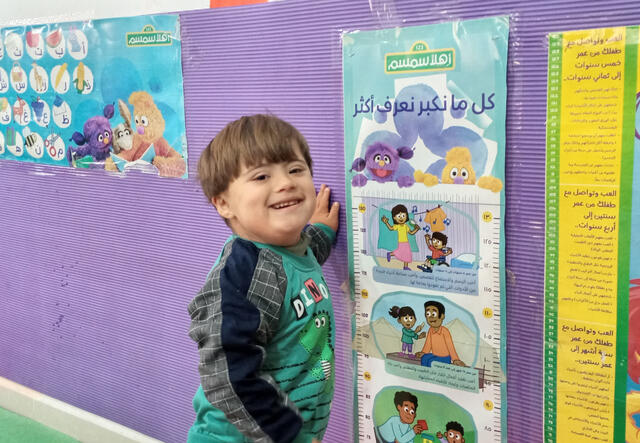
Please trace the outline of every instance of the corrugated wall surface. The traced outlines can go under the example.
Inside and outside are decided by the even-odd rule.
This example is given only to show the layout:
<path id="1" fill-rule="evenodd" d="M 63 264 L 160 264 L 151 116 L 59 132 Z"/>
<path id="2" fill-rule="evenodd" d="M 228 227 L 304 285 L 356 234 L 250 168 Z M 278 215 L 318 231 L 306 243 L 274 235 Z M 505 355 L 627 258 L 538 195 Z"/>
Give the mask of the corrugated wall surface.
<path id="1" fill-rule="evenodd" d="M 508 440 L 514 442 L 542 440 L 542 381 L 545 115 L 546 111 L 546 32 L 640 23 L 638 2 L 425 1 L 343 0 L 285 0 L 271 4 L 181 13 L 183 62 L 190 177 L 188 181 L 139 176 L 118 178 L 99 171 L 82 172 L 14 162 L 0 162 L 0 375 L 170 443 L 183 441 L 193 417 L 190 401 L 198 382 L 196 348 L 187 335 L 189 320 L 185 307 L 203 281 L 229 232 L 202 197 L 195 175 L 196 160 L 209 139 L 229 121 L 247 113 L 272 112 L 293 123 L 308 137 L 314 159 L 316 183 L 329 183 L 339 201 L 344 201 L 342 100 L 340 31 L 428 23 L 512 13 L 508 81 L 506 181 L 508 376 Z M 351 441 L 353 419 L 348 304 L 340 288 L 347 276 L 346 241 L 343 211 L 337 249 L 325 268 L 337 311 L 337 389 L 326 443 Z"/>

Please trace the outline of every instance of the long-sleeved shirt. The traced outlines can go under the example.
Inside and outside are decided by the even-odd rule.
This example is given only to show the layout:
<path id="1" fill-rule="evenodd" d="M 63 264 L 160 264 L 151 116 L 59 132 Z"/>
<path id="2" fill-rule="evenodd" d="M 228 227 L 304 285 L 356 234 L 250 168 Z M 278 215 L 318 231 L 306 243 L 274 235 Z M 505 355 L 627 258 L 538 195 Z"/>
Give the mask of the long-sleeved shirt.
<path id="1" fill-rule="evenodd" d="M 202 289 L 188 307 L 192 320 L 189 334 L 199 347 L 201 386 L 194 399 L 197 418 L 189 433 L 189 442 L 310 442 L 313 437 L 321 439 L 327 426 L 334 384 L 334 321 L 330 296 L 320 265 L 329 255 L 335 233 L 323 224 L 307 226 L 303 235 L 309 243 L 300 255 L 288 249 L 249 241 L 234 236 L 228 241 Z"/>
<path id="2" fill-rule="evenodd" d="M 379 426 L 378 431 L 380 436 L 384 441 L 385 443 L 389 442 L 408 443 L 413 442 L 416 435 L 411 425 L 402 422 L 399 416 L 392 416 L 383 424 Z"/>
<path id="3" fill-rule="evenodd" d="M 455 349 L 450 331 L 445 326 L 440 326 L 437 332 L 431 327 L 428 332 L 422 351 L 424 353 L 431 353 L 439 357 L 443 357 L 450 356 L 453 362 L 460 359 Z"/>

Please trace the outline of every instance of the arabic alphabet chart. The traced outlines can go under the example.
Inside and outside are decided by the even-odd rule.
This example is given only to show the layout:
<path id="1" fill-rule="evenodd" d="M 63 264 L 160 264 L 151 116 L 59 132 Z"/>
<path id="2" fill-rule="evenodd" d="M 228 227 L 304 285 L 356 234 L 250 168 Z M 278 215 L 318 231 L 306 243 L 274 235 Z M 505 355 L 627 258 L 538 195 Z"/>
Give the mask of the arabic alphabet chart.
<path id="1" fill-rule="evenodd" d="M 466 443 L 505 441 L 506 374 L 505 370 L 504 313 L 504 162 L 508 17 L 494 18 L 394 29 L 343 34 L 345 136 L 350 274 L 354 303 L 358 432 L 360 441 L 441 442 L 464 438 Z"/>
<path id="2" fill-rule="evenodd" d="M 6 159 L 62 166 L 120 171 L 137 169 L 166 176 L 187 177 L 186 160 L 187 156 L 182 85 L 181 48 L 178 15 L 164 15 L 12 27 L 0 29 L 0 159 Z"/>
<path id="3" fill-rule="evenodd" d="M 640 134 L 637 129 L 638 27 L 619 27 L 614 28 L 574 31 L 550 35 L 547 142 L 547 211 L 545 285 L 545 442 L 615 441 L 640 442 L 640 392 L 637 354 L 638 341 L 632 339 L 630 314 L 638 309 L 630 294 L 638 291 L 631 286 L 640 282 L 640 263 L 636 252 L 630 253 L 632 241 L 638 242 L 639 227 L 632 224 L 632 206 L 637 221 L 640 166 L 634 159 L 634 147 L 640 148 Z"/>

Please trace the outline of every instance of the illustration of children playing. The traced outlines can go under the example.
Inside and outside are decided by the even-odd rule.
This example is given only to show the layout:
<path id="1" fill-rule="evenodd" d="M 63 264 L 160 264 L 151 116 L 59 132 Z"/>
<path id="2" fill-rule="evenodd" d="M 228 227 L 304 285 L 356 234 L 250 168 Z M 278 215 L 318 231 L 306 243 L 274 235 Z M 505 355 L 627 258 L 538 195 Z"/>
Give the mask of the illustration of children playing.
<path id="1" fill-rule="evenodd" d="M 424 303 L 425 317 L 430 327 L 422 350 L 416 354 L 416 358 L 420 358 L 422 366 L 431 367 L 432 362 L 436 361 L 459 366 L 467 366 L 460 359 L 455 349 L 450 331 L 444 326 L 442 326 L 445 316 L 445 308 L 442 303 L 435 301 L 428 301 Z"/>
<path id="2" fill-rule="evenodd" d="M 463 426 L 459 423 L 455 421 L 451 421 L 446 424 L 446 431 L 444 435 L 440 432 L 437 432 L 436 436 L 440 441 L 442 443 L 465 443 L 464 434 L 464 430 Z"/>
<path id="3" fill-rule="evenodd" d="M 408 306 L 401 307 L 393 306 L 388 313 L 399 322 L 402 326 L 402 354 L 410 358 L 415 358 L 412 352 L 413 342 L 417 339 L 421 339 L 427 336 L 425 332 L 418 334 L 422 329 L 424 325 L 424 322 L 417 327 L 414 332 L 411 328 L 416 324 L 416 316 L 414 310 Z"/>
<path id="4" fill-rule="evenodd" d="M 413 258 L 408 236 L 413 235 L 419 231 L 419 226 L 412 224 L 413 228 L 410 227 L 410 223 L 408 223 L 409 217 L 407 209 L 404 205 L 399 204 L 393 207 L 391 212 L 394 223 L 393 225 L 389 224 L 389 219 L 385 216 L 381 217 L 382 222 L 386 225 L 389 230 L 398 232 L 398 247 L 392 252 L 387 252 L 387 261 L 390 261 L 392 256 L 403 262 L 403 270 L 410 270 L 409 265 Z"/>
<path id="5" fill-rule="evenodd" d="M 443 265 L 450 266 L 446 261 L 446 256 L 450 255 L 453 252 L 451 248 L 446 247 L 448 237 L 441 232 L 434 232 L 432 236 L 425 234 L 425 239 L 428 248 L 432 254 L 426 257 L 424 264 L 416 266 L 422 271 L 431 273 L 434 265 Z"/>
<path id="6" fill-rule="evenodd" d="M 377 427 L 377 435 L 382 443 L 406 443 L 413 442 L 416 435 L 423 431 L 422 427 L 418 424 L 411 426 L 415 419 L 418 403 L 417 397 L 409 392 L 403 391 L 397 391 L 394 397 L 394 403 L 399 413 L 398 416 L 392 416 L 381 425 Z"/>

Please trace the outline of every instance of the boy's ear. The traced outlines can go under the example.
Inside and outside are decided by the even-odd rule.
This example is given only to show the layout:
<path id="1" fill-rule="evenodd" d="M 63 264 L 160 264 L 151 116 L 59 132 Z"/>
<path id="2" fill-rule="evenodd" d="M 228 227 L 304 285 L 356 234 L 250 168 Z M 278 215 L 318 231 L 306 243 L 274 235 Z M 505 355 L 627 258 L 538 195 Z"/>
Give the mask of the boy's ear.
<path id="1" fill-rule="evenodd" d="M 222 217 L 226 219 L 231 219 L 233 216 L 233 212 L 232 212 L 225 195 L 223 194 L 216 196 L 212 197 L 211 200 L 212 203 L 220 215 Z"/>

